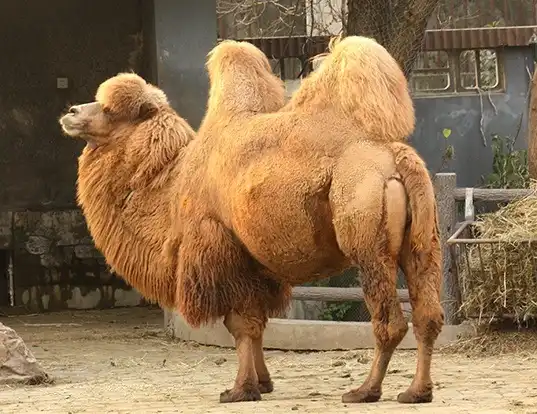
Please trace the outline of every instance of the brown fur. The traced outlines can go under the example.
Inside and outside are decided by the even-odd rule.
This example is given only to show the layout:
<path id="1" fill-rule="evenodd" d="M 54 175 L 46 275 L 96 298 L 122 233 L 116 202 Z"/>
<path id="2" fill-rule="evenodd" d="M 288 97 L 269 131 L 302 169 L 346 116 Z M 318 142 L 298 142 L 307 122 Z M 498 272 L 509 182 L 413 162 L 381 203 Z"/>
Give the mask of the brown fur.
<path id="1" fill-rule="evenodd" d="M 97 248 L 102 251 L 109 265 L 148 299 L 170 308 L 178 307 L 188 322 L 195 326 L 212 321 L 234 310 L 242 311 L 252 306 L 250 302 L 265 304 L 264 315 L 276 315 L 288 306 L 291 288 L 274 280 L 252 260 L 244 261 L 244 254 L 239 246 L 227 260 L 241 260 L 237 266 L 240 271 L 235 277 L 216 271 L 212 273 L 203 270 L 211 263 L 217 270 L 221 264 L 213 259 L 215 246 L 207 246 L 206 250 L 197 245 L 186 251 L 187 243 L 181 245 L 184 256 L 192 261 L 179 261 L 179 266 L 188 263 L 189 267 L 176 273 L 176 260 L 161 252 L 173 250 L 176 245 L 166 237 L 170 226 L 170 204 L 175 205 L 178 199 L 170 190 L 172 184 L 181 173 L 181 161 L 194 136 L 194 130 L 171 109 L 163 92 L 134 74 L 121 74 L 102 83 L 97 91 L 96 99 L 100 107 L 91 117 L 92 123 L 82 127 L 89 142 L 97 146 L 87 145 L 79 159 L 78 198 Z M 206 219 L 200 227 L 216 234 L 223 233 L 222 243 L 233 245 L 227 241 L 232 235 L 215 222 Z"/>
<path id="2" fill-rule="evenodd" d="M 293 96 L 288 105 L 289 110 L 317 111 L 331 108 L 338 118 L 345 117 L 369 139 L 383 141 L 403 141 L 414 130 L 415 118 L 413 103 L 408 88 L 408 83 L 399 65 L 383 46 L 372 39 L 358 36 L 350 36 L 342 40 L 337 38 L 330 42 L 330 51 L 324 58 L 318 69 L 303 81 L 300 88 Z"/>
<path id="3" fill-rule="evenodd" d="M 401 143 L 393 143 L 389 146 L 394 155 L 397 172 L 401 175 L 402 181 L 409 197 L 409 205 L 411 213 L 411 219 L 410 240 L 412 244 L 412 249 L 417 252 L 429 251 L 431 242 L 437 222 L 436 204 L 426 201 L 434 200 L 435 196 L 433 186 L 425 164 L 413 148 Z"/>
<path id="4" fill-rule="evenodd" d="M 265 113 L 279 110 L 284 105 L 285 93 L 283 83 L 277 76 L 266 76 L 267 72 L 271 72 L 271 67 L 263 52 L 248 42 L 237 43 L 230 40 L 224 40 L 208 54 L 207 67 L 212 87 L 210 90 L 208 107 L 209 115 L 213 115 L 210 110 L 218 110 L 218 116 L 222 118 L 225 114 L 246 113 Z M 236 64 L 241 68 L 235 72 L 237 76 L 224 78 L 213 75 L 221 73 L 223 66 L 232 71 Z M 221 95 L 222 90 L 227 92 Z"/>
<path id="5" fill-rule="evenodd" d="M 174 307 L 176 282 L 174 268 L 163 260 L 161 250 L 169 224 L 169 196 L 170 178 L 175 172 L 175 166 L 182 157 L 184 147 L 194 138 L 194 130 L 170 108 L 163 93 L 133 74 L 121 74 L 102 83 L 97 93 L 97 99 L 101 107 L 87 119 L 79 118 L 83 123 L 66 132 L 76 136 L 81 129 L 91 145 L 86 146 L 79 159 L 79 170 L 77 186 L 77 196 L 97 248 L 101 250 L 110 266 L 148 299 L 159 303 L 164 307 Z M 156 115 L 148 117 L 152 111 Z"/>

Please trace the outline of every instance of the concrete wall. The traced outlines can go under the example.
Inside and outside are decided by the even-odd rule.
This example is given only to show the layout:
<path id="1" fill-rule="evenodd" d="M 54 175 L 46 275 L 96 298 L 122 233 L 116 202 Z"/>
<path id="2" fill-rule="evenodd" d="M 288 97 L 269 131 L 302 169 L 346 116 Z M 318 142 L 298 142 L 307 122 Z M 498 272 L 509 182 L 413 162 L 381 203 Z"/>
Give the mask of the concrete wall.
<path id="1" fill-rule="evenodd" d="M 74 205 L 74 186 L 76 174 L 76 158 L 83 144 L 63 137 L 56 120 L 69 103 L 90 101 L 98 85 L 106 78 L 124 70 L 140 68 L 142 59 L 141 46 L 141 14 L 136 0 L 95 0 L 88 2 L 65 0 L 51 0 L 44 2 L 19 0 L 0 2 L 0 48 L 2 55 L 0 62 L 1 89 L 0 94 L 0 173 L 2 180 L 0 191 L 0 205 L 3 210 L 26 208 L 58 208 Z M 69 89 L 56 89 L 57 77 L 66 77 L 69 81 Z"/>
<path id="2" fill-rule="evenodd" d="M 169 94 L 171 104 L 189 123 L 193 128 L 197 129 L 205 113 L 208 91 L 208 78 L 205 68 L 206 54 L 216 45 L 217 21 L 215 0 L 154 0 L 154 27 L 155 46 L 154 55 L 157 63 L 156 74 L 159 86 Z"/>
<path id="3" fill-rule="evenodd" d="M 12 212 L 15 283 L 14 295 L 16 304 L 23 306 L 34 311 L 42 311 L 65 308 L 82 309 L 103 308 L 117 306 L 135 306 L 143 303 L 140 295 L 121 280 L 110 273 L 101 254 L 95 249 L 80 210 L 66 210 L 62 211 L 36 212 Z"/>

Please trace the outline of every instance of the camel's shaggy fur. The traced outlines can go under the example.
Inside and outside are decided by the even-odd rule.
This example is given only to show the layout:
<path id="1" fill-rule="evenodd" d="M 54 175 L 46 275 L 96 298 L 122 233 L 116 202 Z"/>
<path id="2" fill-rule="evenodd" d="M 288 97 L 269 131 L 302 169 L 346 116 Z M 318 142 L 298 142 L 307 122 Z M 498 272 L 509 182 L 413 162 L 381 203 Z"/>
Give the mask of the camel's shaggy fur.
<path id="1" fill-rule="evenodd" d="M 211 84 L 208 111 L 218 110 L 218 116 L 222 117 L 226 112 L 230 114 L 247 112 L 256 113 L 264 113 L 273 112 L 281 109 L 285 101 L 285 90 L 282 81 L 277 77 L 272 75 L 270 65 L 264 54 L 257 48 L 249 43 L 244 43 L 241 48 L 235 48 L 235 41 L 225 40 L 220 43 L 218 48 L 213 49 L 208 56 L 207 67 Z M 213 76 L 220 73 L 224 67 L 232 68 L 237 64 L 243 69 L 236 72 L 237 76 L 229 78 L 223 78 L 219 76 Z M 220 89 L 228 91 L 225 96 L 219 93 Z"/>
<path id="2" fill-rule="evenodd" d="M 196 311 L 187 314 L 189 322 L 196 326 L 213 321 L 234 309 L 250 308 L 252 301 L 266 303 L 265 310 L 268 315 L 276 315 L 289 304 L 290 287 L 265 276 L 265 271 L 257 270 L 254 261 L 241 263 L 243 274 L 253 275 L 247 280 L 229 275 L 224 280 L 221 273 L 215 272 L 215 278 L 206 277 L 178 280 L 175 274 L 175 260 L 168 260 L 162 253 L 170 223 L 169 205 L 179 201 L 169 187 L 181 173 L 181 161 L 195 133 L 186 122 L 171 109 L 164 93 L 135 74 L 121 74 L 104 82 L 97 90 L 95 112 L 88 114 L 92 124 L 83 119 L 86 110 L 83 105 L 77 114 L 68 114 L 62 120 L 64 131 L 71 135 L 77 135 L 73 119 L 82 122 L 83 135 L 89 142 L 79 159 L 78 198 L 97 248 L 101 250 L 109 265 L 147 298 L 169 308 L 175 307 L 176 285 L 187 309 Z M 210 250 L 200 260 L 210 260 Z M 207 222 L 206 231 L 213 231 Z M 211 265 L 218 269 L 219 263 L 215 262 Z"/>
<path id="3" fill-rule="evenodd" d="M 148 84 L 135 74 L 121 74 L 104 82 L 97 91 L 97 104 L 76 107 L 61 119 L 65 133 L 87 139 L 88 143 L 79 158 L 79 170 L 77 188 L 77 196 L 97 248 L 101 250 L 110 266 L 151 301 L 158 301 L 162 306 L 169 307 L 174 306 L 176 281 L 173 267 L 162 260 L 161 250 L 169 224 L 169 189 L 172 177 L 176 174 L 176 166 L 182 157 L 184 147 L 194 138 L 194 130 L 171 109 L 163 92 Z"/>
<path id="4" fill-rule="evenodd" d="M 315 111 L 335 110 L 339 118 L 344 116 L 369 139 L 383 141 L 402 141 L 414 130 L 415 122 L 414 107 L 408 88 L 408 83 L 399 65 L 383 46 L 372 39 L 354 36 L 342 39 L 336 38 L 331 41 L 329 47 L 330 53 L 319 56 L 324 58 L 317 70 L 303 81 L 300 88 L 293 96 L 287 107 L 292 110 Z"/>
<path id="5" fill-rule="evenodd" d="M 377 402 L 391 355 L 408 330 L 396 293 L 396 266 L 402 266 L 409 287 L 419 360 L 416 376 L 410 388 L 399 396 L 400 402 L 424 402 L 432 400 L 431 351 L 444 321 L 439 299 L 441 259 L 433 186 L 423 161 L 413 149 L 402 142 L 414 126 L 414 114 L 404 78 L 385 50 L 366 38 L 352 37 L 335 44 L 318 71 L 306 79 L 289 104 L 284 106 L 283 83 L 272 74 L 265 54 L 246 42 L 224 41 L 209 54 L 207 65 L 211 84 L 207 112 L 196 138 L 151 86 L 140 80 L 133 86 L 123 74 L 104 83 L 97 93 L 98 103 L 76 107 L 60 121 L 68 134 L 84 136 L 89 144 L 80 159 L 79 198 L 96 242 L 114 268 L 144 294 L 166 306 L 173 304 L 194 327 L 224 315 L 224 324 L 235 339 L 240 364 L 234 387 L 221 394 L 221 402 L 256 400 L 273 389 L 262 351 L 263 334 L 268 317 L 281 311 L 290 300 L 290 286 L 329 276 L 356 264 L 362 269 L 364 294 L 372 317 L 377 346 L 371 372 L 362 386 L 344 395 L 344 402 Z M 132 239 L 145 248 L 142 260 L 132 254 Z M 124 106 L 121 86 L 133 88 Z M 163 118 L 176 120 L 171 129 L 163 129 Z M 175 151 L 159 150 L 164 143 Z M 91 129 L 96 121 L 106 127 Z M 126 108 L 122 116 L 115 107 Z"/>

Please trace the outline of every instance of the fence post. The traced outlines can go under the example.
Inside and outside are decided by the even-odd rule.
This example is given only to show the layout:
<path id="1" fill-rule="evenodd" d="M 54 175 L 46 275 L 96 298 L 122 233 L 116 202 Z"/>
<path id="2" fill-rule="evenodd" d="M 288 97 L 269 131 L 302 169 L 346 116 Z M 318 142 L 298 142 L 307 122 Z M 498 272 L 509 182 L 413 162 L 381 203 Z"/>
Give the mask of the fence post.
<path id="1" fill-rule="evenodd" d="M 446 242 L 449 237 L 453 234 L 457 220 L 456 202 L 454 197 L 454 193 L 456 186 L 456 173 L 437 173 L 434 178 L 434 185 L 438 212 L 443 261 L 442 305 L 443 304 L 446 325 L 455 325 L 459 323 L 457 315 L 460 304 L 460 294 L 457 276 L 452 266 L 452 259 L 449 248 Z"/>

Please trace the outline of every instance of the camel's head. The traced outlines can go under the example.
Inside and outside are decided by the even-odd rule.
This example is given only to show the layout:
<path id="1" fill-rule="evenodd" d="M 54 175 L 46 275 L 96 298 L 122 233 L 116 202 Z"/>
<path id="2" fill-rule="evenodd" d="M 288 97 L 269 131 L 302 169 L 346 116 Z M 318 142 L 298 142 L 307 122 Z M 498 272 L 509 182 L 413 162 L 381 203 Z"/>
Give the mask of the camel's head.
<path id="1" fill-rule="evenodd" d="M 161 90 L 147 83 L 144 79 L 133 73 L 122 73 L 103 82 L 97 90 L 95 102 L 88 103 L 72 106 L 59 120 L 62 129 L 68 136 L 85 139 L 91 147 L 95 147 L 106 144 L 118 136 L 118 132 L 150 117 L 162 107 L 168 105 L 167 98 Z"/>
<path id="2" fill-rule="evenodd" d="M 228 110 L 232 112 L 271 112 L 279 110 L 284 105 L 285 89 L 282 81 L 273 73 L 268 59 L 262 51 L 249 42 L 241 41 L 226 40 L 221 42 L 208 53 L 207 67 L 210 83 L 210 90 L 209 109 L 214 108 Z"/>

